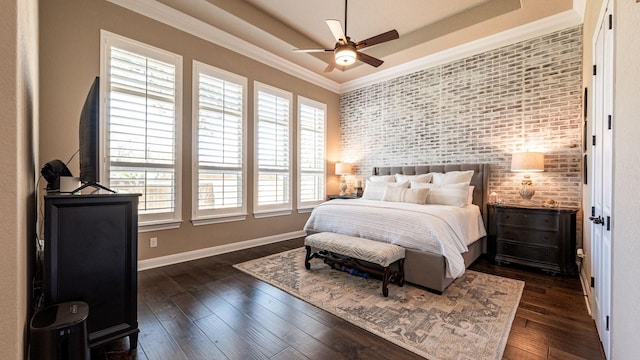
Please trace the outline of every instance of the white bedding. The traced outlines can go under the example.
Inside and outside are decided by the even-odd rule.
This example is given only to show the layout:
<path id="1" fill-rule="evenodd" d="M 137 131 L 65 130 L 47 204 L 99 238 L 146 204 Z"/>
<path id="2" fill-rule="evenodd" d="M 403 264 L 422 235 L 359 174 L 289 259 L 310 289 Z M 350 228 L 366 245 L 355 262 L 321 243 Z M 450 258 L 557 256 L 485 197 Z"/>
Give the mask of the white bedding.
<path id="1" fill-rule="evenodd" d="M 441 205 L 423 205 L 399 202 L 389 202 L 361 199 L 336 199 L 321 204 L 314 209 L 304 228 L 305 231 L 322 232 L 331 232 L 391 243 L 404 247 L 443 255 L 447 263 L 447 277 L 456 278 L 464 274 L 465 266 L 461 253 L 468 251 L 467 245 L 485 236 L 486 232 L 479 208 L 475 204 L 464 207 Z"/>

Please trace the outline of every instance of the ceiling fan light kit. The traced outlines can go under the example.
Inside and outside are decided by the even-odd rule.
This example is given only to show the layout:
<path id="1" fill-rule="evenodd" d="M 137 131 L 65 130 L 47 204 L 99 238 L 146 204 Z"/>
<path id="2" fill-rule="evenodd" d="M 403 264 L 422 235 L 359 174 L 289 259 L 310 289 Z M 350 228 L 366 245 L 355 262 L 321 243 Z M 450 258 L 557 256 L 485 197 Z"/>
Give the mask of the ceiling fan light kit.
<path id="1" fill-rule="evenodd" d="M 328 19 L 326 21 L 329 28 L 337 42 L 336 43 L 334 49 L 294 49 L 295 52 L 334 52 L 335 62 L 331 62 L 324 72 L 329 72 L 333 70 L 335 66 L 341 66 L 345 67 L 353 64 L 358 60 L 378 68 L 384 61 L 359 51 L 364 48 L 400 38 L 398 32 L 394 29 L 369 38 L 362 41 L 356 42 L 352 41 L 350 37 L 346 35 L 347 23 L 347 0 L 345 0 L 345 13 L 344 30 L 338 20 Z"/>
<path id="2" fill-rule="evenodd" d="M 342 45 L 335 49 L 335 59 L 336 65 L 345 66 L 351 65 L 355 63 L 357 57 L 356 50 L 352 46 L 346 45 Z"/>

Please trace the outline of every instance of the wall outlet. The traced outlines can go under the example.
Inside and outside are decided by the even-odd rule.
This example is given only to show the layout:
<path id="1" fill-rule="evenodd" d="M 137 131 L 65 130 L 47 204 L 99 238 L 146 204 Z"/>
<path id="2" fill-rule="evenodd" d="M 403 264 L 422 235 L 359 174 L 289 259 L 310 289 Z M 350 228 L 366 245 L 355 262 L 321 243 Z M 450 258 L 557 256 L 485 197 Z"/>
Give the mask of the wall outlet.
<path id="1" fill-rule="evenodd" d="M 157 244 L 157 237 L 153 237 L 149 239 L 149 246 L 152 248 L 159 246 Z"/>

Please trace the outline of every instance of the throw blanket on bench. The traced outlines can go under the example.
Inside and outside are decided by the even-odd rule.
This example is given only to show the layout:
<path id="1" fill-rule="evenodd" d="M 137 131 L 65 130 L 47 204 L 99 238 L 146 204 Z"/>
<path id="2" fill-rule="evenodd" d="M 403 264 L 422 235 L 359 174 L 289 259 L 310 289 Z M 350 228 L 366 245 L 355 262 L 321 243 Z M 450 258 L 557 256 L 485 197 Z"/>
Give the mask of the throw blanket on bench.
<path id="1" fill-rule="evenodd" d="M 391 243 L 406 248 L 444 255 L 447 263 L 447 277 L 457 278 L 464 273 L 465 267 L 461 253 L 468 251 L 467 245 L 485 236 L 486 232 L 479 209 L 475 204 L 464 207 L 440 205 L 426 205 L 358 199 L 343 200 L 337 199 L 322 203 L 314 209 L 304 228 L 305 231 L 318 232 L 330 232 Z"/>

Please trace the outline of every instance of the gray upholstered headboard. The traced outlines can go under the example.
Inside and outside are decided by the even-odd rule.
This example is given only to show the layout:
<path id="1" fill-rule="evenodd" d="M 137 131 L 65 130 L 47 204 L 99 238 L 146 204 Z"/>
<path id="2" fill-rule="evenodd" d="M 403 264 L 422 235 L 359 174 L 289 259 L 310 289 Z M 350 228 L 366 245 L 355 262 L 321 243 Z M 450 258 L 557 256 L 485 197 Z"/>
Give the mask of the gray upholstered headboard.
<path id="1" fill-rule="evenodd" d="M 427 165 L 415 166 L 403 166 L 375 167 L 373 170 L 373 175 L 392 175 L 396 174 L 413 175 L 424 174 L 432 172 L 436 172 L 445 173 L 451 171 L 475 170 L 471 180 L 470 185 L 474 186 L 473 203 L 480 207 L 486 227 L 487 223 L 487 207 L 489 192 L 489 164 L 462 164 Z"/>

